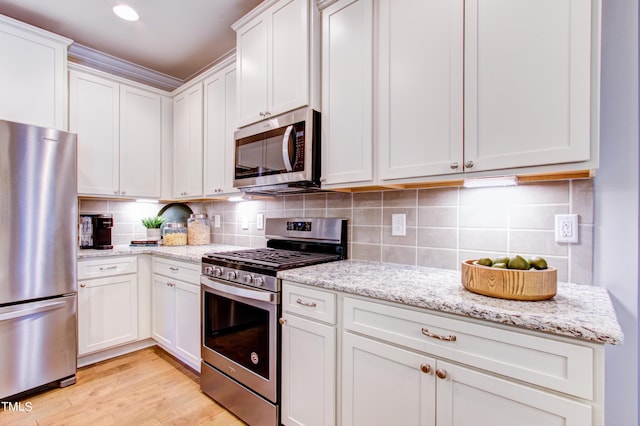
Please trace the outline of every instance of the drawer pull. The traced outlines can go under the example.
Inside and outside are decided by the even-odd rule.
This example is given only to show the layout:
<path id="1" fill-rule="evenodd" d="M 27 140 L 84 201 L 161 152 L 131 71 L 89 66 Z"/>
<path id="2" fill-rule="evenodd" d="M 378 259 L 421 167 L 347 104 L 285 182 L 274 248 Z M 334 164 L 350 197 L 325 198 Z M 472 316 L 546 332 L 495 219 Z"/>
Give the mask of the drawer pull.
<path id="1" fill-rule="evenodd" d="M 428 337 L 434 338 L 445 341 L 449 341 L 454 342 L 457 340 L 455 335 L 443 336 L 438 335 L 430 332 L 427 328 L 422 328 L 422 334 Z"/>
<path id="2" fill-rule="evenodd" d="M 442 369 L 437 369 L 436 372 L 437 377 L 441 379 L 445 379 L 447 377 L 447 373 L 446 370 Z"/>
<path id="3" fill-rule="evenodd" d="M 420 367 L 420 369 L 423 373 L 428 374 L 431 372 L 431 366 L 428 364 L 421 364 Z"/>
<path id="4" fill-rule="evenodd" d="M 112 270 L 117 268 L 117 265 L 112 265 L 110 266 L 100 267 L 99 270 L 102 271 L 108 270 Z"/>
<path id="5" fill-rule="evenodd" d="M 178 269 L 180 268 L 172 266 L 168 268 L 170 269 L 169 270 L 176 272 L 180 270 Z"/>
<path id="6" fill-rule="evenodd" d="M 317 306 L 316 302 L 306 302 L 299 298 L 296 301 L 297 304 L 307 307 L 311 307 L 314 308 Z"/>

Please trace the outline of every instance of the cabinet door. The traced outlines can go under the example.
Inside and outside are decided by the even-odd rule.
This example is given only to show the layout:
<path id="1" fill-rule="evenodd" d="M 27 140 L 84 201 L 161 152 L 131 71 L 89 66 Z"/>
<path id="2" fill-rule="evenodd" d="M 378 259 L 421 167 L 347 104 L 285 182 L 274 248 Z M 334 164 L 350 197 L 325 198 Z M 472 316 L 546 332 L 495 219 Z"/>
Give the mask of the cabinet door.
<path id="1" fill-rule="evenodd" d="M 127 86 L 121 85 L 120 92 L 120 195 L 156 198 L 160 197 L 161 183 L 161 134 L 162 120 L 160 95 Z"/>
<path id="2" fill-rule="evenodd" d="M 268 109 L 268 95 L 267 91 L 269 75 L 269 42 L 268 35 L 270 23 L 266 20 L 266 15 L 262 13 L 237 31 L 237 65 L 238 73 L 237 92 L 238 100 L 237 109 L 238 125 L 240 126 L 259 121 L 264 118 L 264 114 Z"/>
<path id="3" fill-rule="evenodd" d="M 174 168 L 173 172 L 174 180 L 174 198 L 190 198 L 202 195 L 202 174 L 203 160 L 202 156 L 203 138 L 203 93 L 201 84 L 196 84 L 174 98 L 173 112 L 174 116 Z"/>
<path id="4" fill-rule="evenodd" d="M 432 371 L 435 365 L 435 360 L 425 356 L 349 333 L 343 333 L 342 399 L 342 424 L 346 426 L 353 425 L 434 425 L 436 420 L 435 405 L 435 377 Z"/>
<path id="5" fill-rule="evenodd" d="M 153 273 L 152 300 L 152 334 L 154 339 L 165 346 L 172 347 L 175 343 L 175 326 L 176 322 L 175 299 L 175 291 L 171 280 Z"/>
<path id="6" fill-rule="evenodd" d="M 82 355 L 136 340 L 138 327 L 137 302 L 137 276 L 133 274 L 79 281 L 78 302 L 78 354 Z"/>
<path id="7" fill-rule="evenodd" d="M 204 140 L 204 196 L 216 196 L 236 192 L 233 188 L 233 169 L 235 150 L 234 132 L 236 127 L 236 74 L 235 65 L 224 69 L 204 81 L 205 98 L 204 113 L 205 117 Z"/>
<path id="8" fill-rule="evenodd" d="M 201 335 L 200 304 L 200 289 L 199 285 L 185 283 L 178 281 L 174 281 L 175 301 L 175 313 L 176 317 L 175 322 L 176 329 L 175 334 L 175 348 L 179 356 L 193 368 L 200 372 Z"/>
<path id="9" fill-rule="evenodd" d="M 437 366 L 440 375 L 447 375 L 444 379 L 437 378 L 437 426 L 510 426 L 514 425 L 527 426 L 583 426 L 592 424 L 592 410 L 590 406 L 570 399 L 522 385 L 456 365 L 438 361 Z"/>
<path id="10" fill-rule="evenodd" d="M 271 41 L 268 71 L 269 79 L 268 97 L 269 101 L 268 111 L 272 116 L 309 104 L 309 65 L 310 59 L 309 48 L 310 44 L 309 11 L 309 0 L 281 0 L 268 10 L 270 25 L 270 37 Z"/>
<path id="11" fill-rule="evenodd" d="M 336 412 L 335 408 L 336 390 L 336 331 L 334 327 L 311 321 L 291 315 L 284 315 L 286 322 L 282 328 L 282 411 L 283 423 L 290 425 L 319 425 L 330 426 L 336 424 Z"/>
<path id="12" fill-rule="evenodd" d="M 465 171 L 486 170 L 589 160 L 590 155 L 590 141 L 598 136 L 590 133 L 592 92 L 591 51 L 591 0 L 566 0 L 550 1 L 528 0 L 467 0 L 465 7 L 465 162 L 472 161 L 473 167 L 465 167 Z"/>
<path id="13" fill-rule="evenodd" d="M 73 71 L 69 72 L 70 78 L 70 131 L 78 134 L 77 142 L 78 170 L 78 194 L 83 195 L 119 195 L 119 135 L 120 119 L 119 108 L 120 96 L 119 85 L 112 81 L 88 74 Z"/>
<path id="14" fill-rule="evenodd" d="M 463 122 L 463 0 L 444 1 L 436 0 L 381 0 L 377 22 L 379 27 L 377 71 L 378 97 L 377 133 L 379 142 L 380 162 L 379 177 L 384 180 L 462 172 Z"/>
<path id="15" fill-rule="evenodd" d="M 0 69 L 0 115 L 1 119 L 55 128 L 61 130 L 67 130 L 66 109 L 67 86 L 66 82 L 67 46 L 72 41 L 0 15 L 0 55 L 2 62 Z"/>
<path id="16" fill-rule="evenodd" d="M 373 164 L 372 105 L 373 89 L 372 84 L 373 65 L 372 61 L 373 39 L 373 0 L 342 0 L 333 4 L 322 11 L 323 38 L 322 43 L 323 65 L 322 76 L 322 173 L 323 185 L 362 182 L 371 182 L 373 178 Z"/>

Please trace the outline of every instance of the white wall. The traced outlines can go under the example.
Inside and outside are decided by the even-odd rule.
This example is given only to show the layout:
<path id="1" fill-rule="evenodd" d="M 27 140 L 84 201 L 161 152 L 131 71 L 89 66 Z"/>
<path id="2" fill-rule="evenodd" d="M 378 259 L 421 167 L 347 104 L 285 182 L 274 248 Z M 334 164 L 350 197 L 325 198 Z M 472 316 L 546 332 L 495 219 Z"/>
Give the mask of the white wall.
<path id="1" fill-rule="evenodd" d="M 638 212 L 639 190 L 638 71 L 638 0 L 603 0 L 602 62 L 600 167 L 595 178 L 595 249 L 594 254 L 595 282 L 605 287 L 610 291 L 619 321 L 625 334 L 625 343 L 621 346 L 608 346 L 606 353 L 606 424 L 613 426 L 638 425 L 638 251 L 639 217 Z"/>

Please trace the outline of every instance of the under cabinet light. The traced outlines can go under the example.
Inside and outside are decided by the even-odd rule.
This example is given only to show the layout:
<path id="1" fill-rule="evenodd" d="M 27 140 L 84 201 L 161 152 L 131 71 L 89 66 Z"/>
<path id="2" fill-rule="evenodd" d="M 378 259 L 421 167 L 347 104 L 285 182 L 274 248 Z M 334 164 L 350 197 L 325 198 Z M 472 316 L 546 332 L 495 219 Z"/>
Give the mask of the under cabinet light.
<path id="1" fill-rule="evenodd" d="M 154 199 L 137 198 L 139 199 L 134 200 L 139 203 L 143 203 L 158 204 L 159 202 L 158 200 Z"/>
<path id="2" fill-rule="evenodd" d="M 120 18 L 127 21 L 134 22 L 139 21 L 140 17 L 136 10 L 127 5 L 121 4 L 113 7 L 113 12 Z"/>
<path id="3" fill-rule="evenodd" d="M 513 186 L 518 185 L 518 180 L 517 176 L 513 175 L 511 176 L 498 176 L 488 177 L 466 178 L 463 183 L 463 187 L 468 188 L 495 187 L 502 186 Z"/>

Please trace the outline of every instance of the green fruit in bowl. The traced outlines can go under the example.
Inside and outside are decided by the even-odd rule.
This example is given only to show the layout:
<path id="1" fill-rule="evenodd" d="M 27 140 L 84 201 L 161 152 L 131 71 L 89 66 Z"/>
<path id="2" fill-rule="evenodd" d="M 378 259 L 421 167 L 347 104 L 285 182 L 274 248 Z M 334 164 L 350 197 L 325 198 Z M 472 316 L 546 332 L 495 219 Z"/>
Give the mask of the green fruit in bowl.
<path id="1" fill-rule="evenodd" d="M 507 269 L 507 264 L 503 262 L 499 263 L 495 263 L 493 264 L 493 268 Z"/>
<path id="2" fill-rule="evenodd" d="M 543 270 L 548 269 L 548 265 L 545 259 L 541 257 L 537 256 L 530 259 L 529 260 L 530 265 L 537 270 Z"/>
<path id="3" fill-rule="evenodd" d="M 512 257 L 507 264 L 508 269 L 527 270 L 530 268 L 530 263 L 520 255 L 515 255 L 517 256 Z"/>
<path id="4" fill-rule="evenodd" d="M 479 265 L 491 267 L 493 265 L 493 261 L 491 259 L 487 258 L 482 258 L 478 260 L 475 263 Z"/>
<path id="5" fill-rule="evenodd" d="M 508 264 L 510 260 L 510 258 L 505 256 L 506 257 L 498 257 L 494 259 L 493 260 L 493 265 L 501 263 Z"/>

